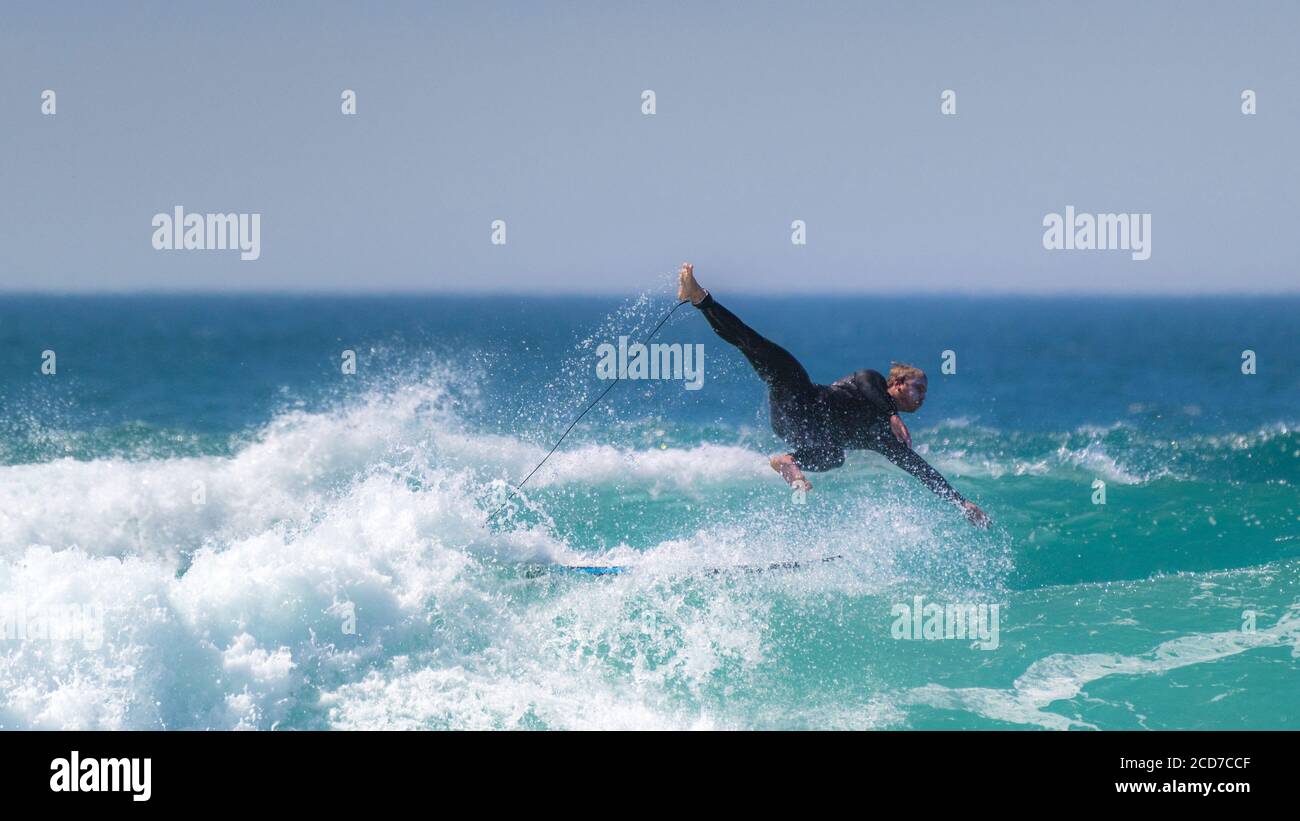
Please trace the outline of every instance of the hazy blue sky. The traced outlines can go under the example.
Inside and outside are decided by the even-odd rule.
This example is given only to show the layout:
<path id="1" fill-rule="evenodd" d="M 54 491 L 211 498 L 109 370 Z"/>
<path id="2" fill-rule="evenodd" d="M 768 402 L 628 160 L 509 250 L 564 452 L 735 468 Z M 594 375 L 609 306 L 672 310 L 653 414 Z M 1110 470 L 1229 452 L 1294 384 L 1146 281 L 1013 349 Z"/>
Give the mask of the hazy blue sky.
<path id="1" fill-rule="evenodd" d="M 1300 287 L 1300 2 L 596 3 L 176 3 L 6 3 L 0 21 L 0 289 L 639 290 L 691 258 L 705 284 L 733 291 L 1294 291 Z M 1042 248 L 1042 218 L 1071 204 L 1081 211 L 1152 213 L 1152 257 L 1136 263 L 1127 252 L 1049 252 Z M 261 213 L 261 258 L 242 262 L 236 252 L 153 250 L 151 218 L 177 205 L 189 210 Z M 488 242 L 493 219 L 507 220 L 507 246 Z M 790 222 L 807 221 L 808 245 L 791 245 Z M 357 91 L 358 115 L 340 114 L 340 93 Z M 942 90 L 957 92 L 957 116 L 939 113 Z M 57 115 L 42 116 L 40 93 L 57 91 Z M 1241 91 L 1258 94 L 1258 114 L 1241 114 Z M 641 114 L 642 89 L 657 92 L 657 114 Z"/>

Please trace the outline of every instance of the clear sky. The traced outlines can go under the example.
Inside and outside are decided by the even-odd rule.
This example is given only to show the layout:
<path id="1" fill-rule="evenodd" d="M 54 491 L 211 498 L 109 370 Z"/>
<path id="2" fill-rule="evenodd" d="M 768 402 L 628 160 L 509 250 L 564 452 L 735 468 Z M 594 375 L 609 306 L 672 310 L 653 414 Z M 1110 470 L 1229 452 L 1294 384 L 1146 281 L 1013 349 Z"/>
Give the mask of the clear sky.
<path id="1" fill-rule="evenodd" d="M 693 260 L 703 283 L 732 291 L 1111 292 L 1294 291 L 1300 289 L 1300 2 L 1277 2 L 614 3 L 6 2 L 0 20 L 0 290 L 415 290 L 632 292 L 661 281 L 683 259 Z M 1150 212 L 1153 254 L 1142 263 L 1121 251 L 1046 251 L 1042 218 L 1069 205 L 1083 212 Z M 236 251 L 155 251 L 151 219 L 179 205 L 188 211 L 260 213 L 261 257 L 243 262 Z M 356 116 L 340 113 L 343 89 L 358 93 Z M 806 221 L 807 245 L 791 244 L 791 221 Z M 1242 90 L 1256 91 L 1258 114 L 1242 115 Z M 944 89 L 956 91 L 956 116 L 939 112 Z M 40 113 L 44 89 L 56 91 L 57 114 Z M 506 245 L 489 242 L 495 219 L 506 220 Z M 657 114 L 641 113 L 644 89 L 655 91 Z"/>

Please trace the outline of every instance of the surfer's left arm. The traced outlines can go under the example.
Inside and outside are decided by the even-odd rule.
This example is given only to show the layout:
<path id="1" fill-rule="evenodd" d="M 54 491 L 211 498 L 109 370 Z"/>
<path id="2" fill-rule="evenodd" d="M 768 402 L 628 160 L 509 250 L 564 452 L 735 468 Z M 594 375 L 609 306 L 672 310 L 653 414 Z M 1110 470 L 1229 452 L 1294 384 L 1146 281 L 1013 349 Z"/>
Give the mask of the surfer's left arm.
<path id="1" fill-rule="evenodd" d="M 962 508 L 967 519 L 976 527 L 987 528 L 990 523 L 989 517 L 978 506 L 966 499 L 950 485 L 942 475 L 913 450 L 896 441 L 884 440 L 878 450 L 891 462 L 914 476 L 938 496 Z"/>

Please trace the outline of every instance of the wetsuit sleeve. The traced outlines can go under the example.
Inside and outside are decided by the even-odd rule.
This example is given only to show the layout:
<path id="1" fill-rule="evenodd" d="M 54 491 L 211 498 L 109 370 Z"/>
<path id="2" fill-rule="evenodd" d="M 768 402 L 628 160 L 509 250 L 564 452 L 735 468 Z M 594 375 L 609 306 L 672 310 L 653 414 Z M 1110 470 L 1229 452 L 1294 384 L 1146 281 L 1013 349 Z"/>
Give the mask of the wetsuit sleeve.
<path id="1" fill-rule="evenodd" d="M 795 462 L 802 470 L 818 472 L 829 470 L 840 467 L 845 462 L 845 453 L 843 449 L 831 447 L 802 447 L 791 454 Z"/>
<path id="2" fill-rule="evenodd" d="M 883 441 L 876 449 L 894 464 L 914 476 L 939 497 L 957 504 L 965 501 L 964 497 L 951 487 L 943 476 L 914 451 L 896 440 Z"/>

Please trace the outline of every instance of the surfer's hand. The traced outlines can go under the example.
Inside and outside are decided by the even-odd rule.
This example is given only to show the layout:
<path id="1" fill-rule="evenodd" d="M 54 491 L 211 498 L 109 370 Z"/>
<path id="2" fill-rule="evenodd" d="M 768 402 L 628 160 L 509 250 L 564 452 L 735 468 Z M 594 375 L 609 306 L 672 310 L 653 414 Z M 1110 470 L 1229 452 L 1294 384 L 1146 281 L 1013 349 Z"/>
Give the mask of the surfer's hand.
<path id="1" fill-rule="evenodd" d="M 975 526 L 981 529 L 987 529 L 991 523 L 989 516 L 976 505 L 968 500 L 962 502 L 966 518 Z"/>
<path id="2" fill-rule="evenodd" d="M 912 444 L 909 431 L 898 414 L 893 414 L 889 420 L 891 429 L 899 442 L 905 445 L 911 450 Z"/>
<path id="3" fill-rule="evenodd" d="M 812 485 L 805 477 L 791 455 L 786 454 L 771 457 L 770 462 L 771 467 L 778 472 L 785 481 L 793 487 L 797 489 L 801 487 L 805 491 L 811 490 Z"/>

